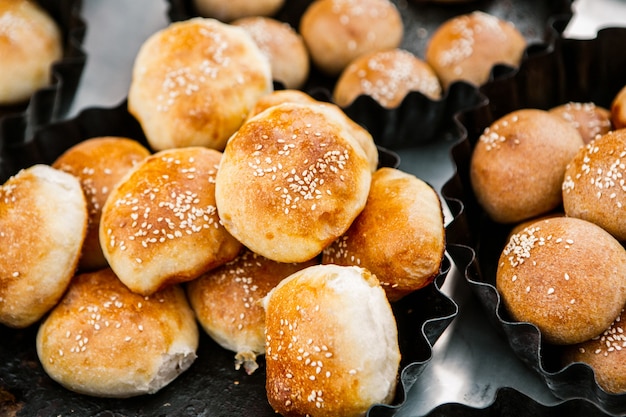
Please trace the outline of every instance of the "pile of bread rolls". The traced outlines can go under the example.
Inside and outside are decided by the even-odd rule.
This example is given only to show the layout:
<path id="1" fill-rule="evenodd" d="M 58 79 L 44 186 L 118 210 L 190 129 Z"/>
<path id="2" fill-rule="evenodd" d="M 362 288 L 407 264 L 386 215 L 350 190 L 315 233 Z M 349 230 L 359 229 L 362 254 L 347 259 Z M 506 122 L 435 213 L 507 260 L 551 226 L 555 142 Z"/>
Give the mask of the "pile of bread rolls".
<path id="1" fill-rule="evenodd" d="M 477 200 L 492 221 L 513 226 L 499 259 L 496 275 L 496 285 L 506 309 L 513 319 L 536 324 L 546 342 L 562 347 L 562 363 L 585 362 L 593 367 L 598 384 L 609 393 L 626 393 L 624 361 L 621 352 L 626 346 L 621 323 L 626 302 L 626 250 L 623 245 L 626 238 L 626 133 L 623 110 L 626 106 L 626 85 L 614 98 L 608 110 L 591 103 L 568 103 L 549 110 L 527 109 L 516 110 L 497 120 L 487 127 L 476 143 L 470 162 L 470 180 Z"/>
<path id="2" fill-rule="evenodd" d="M 37 352 L 47 375 L 68 389 L 92 396 L 122 398 L 157 392 L 190 367 L 198 354 L 199 327 L 221 346 L 234 352 L 234 366 L 252 374 L 258 366 L 257 357 L 265 354 L 268 401 L 277 412 L 289 415 L 363 415 L 372 404 L 392 401 L 399 375 L 400 354 L 393 302 L 430 284 L 439 273 L 445 250 L 444 213 L 437 193 L 419 178 L 394 168 L 379 168 L 377 147 L 369 132 L 348 118 L 338 105 L 318 101 L 296 89 L 272 92 L 272 69 L 266 56 L 245 27 L 208 18 L 196 18 L 168 26 L 147 39 L 136 58 L 127 106 L 144 130 L 150 149 L 126 137 L 93 137 L 72 147 L 51 164 L 25 168 L 0 188 L 0 241 L 7 252 L 0 262 L 0 323 L 17 328 L 38 325 Z"/>

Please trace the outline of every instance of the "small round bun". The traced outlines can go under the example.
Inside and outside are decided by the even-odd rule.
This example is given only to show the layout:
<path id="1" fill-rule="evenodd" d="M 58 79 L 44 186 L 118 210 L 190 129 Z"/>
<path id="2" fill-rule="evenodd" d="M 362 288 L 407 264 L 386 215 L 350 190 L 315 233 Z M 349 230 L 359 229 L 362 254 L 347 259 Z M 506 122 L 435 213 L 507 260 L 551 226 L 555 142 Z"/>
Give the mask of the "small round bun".
<path id="1" fill-rule="evenodd" d="M 302 263 L 277 263 L 245 249 L 240 256 L 220 267 L 214 269 L 187 284 L 188 298 L 198 320 L 207 334 L 221 346 L 235 353 L 235 366 L 238 370 L 242 365 L 249 375 L 259 368 L 255 357 L 265 353 L 265 312 L 259 301 L 283 279 L 295 272 L 319 262 L 313 260 Z"/>
<path id="2" fill-rule="evenodd" d="M 433 100 L 441 98 L 441 86 L 437 76 L 432 68 L 424 61 L 406 50 L 396 48 L 391 50 L 379 51 L 363 55 L 352 61 L 341 74 L 335 86 L 333 93 L 333 101 L 341 107 L 348 107 L 359 95 L 366 95 L 371 97 L 382 106 L 386 108 L 393 108 L 399 106 L 408 93 L 412 91 L 418 91 Z"/>
<path id="3" fill-rule="evenodd" d="M 308 94 L 300 90 L 292 89 L 285 89 L 283 90 L 277 90 L 260 98 L 250 112 L 249 111 L 248 119 L 253 117 L 270 107 L 285 103 L 313 104 L 317 104 L 321 103 Z"/>
<path id="4" fill-rule="evenodd" d="M 192 4 L 201 16 L 215 18 L 224 22 L 230 22 L 236 19 L 257 16 L 273 16 L 284 4 L 286 0 L 257 0 L 253 1 L 247 0 L 192 0 Z"/>
<path id="5" fill-rule="evenodd" d="M 135 292 L 146 295 L 172 284 L 193 280 L 205 272 L 235 258 L 241 250 L 241 244 L 223 228 L 217 213 L 215 198 L 215 180 L 222 155 L 219 151 L 200 147 L 188 147 L 157 152 L 141 161 L 112 189 L 102 211 L 99 235 L 104 255 L 113 270 L 122 282 Z"/>
<path id="6" fill-rule="evenodd" d="M 91 270 L 98 269 L 108 266 L 99 242 L 99 226 L 102 207 L 105 203 L 110 191 L 125 174 L 140 161 L 150 155 L 150 151 L 138 142 L 129 138 L 115 137 L 99 137 L 86 140 L 71 147 L 54 161 L 53 167 L 72 174 L 79 179 L 86 198 L 89 217 L 87 234 L 82 250 L 79 266 L 80 270 Z"/>
<path id="7" fill-rule="evenodd" d="M 135 59 L 128 99 L 128 110 L 140 123 L 151 147 L 156 151 L 184 146 L 204 146 L 219 150 L 223 149 L 227 140 L 240 126 L 257 99 L 273 90 L 270 62 L 244 29 L 207 18 L 194 18 L 186 21 L 176 22 L 150 36 L 142 45 Z"/>
<path id="8" fill-rule="evenodd" d="M 19 172 L 0 187 L 0 245 L 2 252 L 0 259 L 0 323 L 15 328 L 26 328 L 41 319 L 61 298 L 75 272 L 87 230 L 88 216 L 86 202 L 79 180 L 71 175 L 46 165 L 35 165 Z"/>
<path id="9" fill-rule="evenodd" d="M 216 180 L 216 201 L 221 220 L 228 231 L 252 251 L 277 262 L 304 262 L 318 255 L 329 244 L 346 231 L 365 205 L 371 182 L 371 172 L 367 155 L 343 119 L 324 105 L 285 103 L 271 107 L 248 120 L 228 142 Z"/>
<path id="10" fill-rule="evenodd" d="M 352 224 L 346 233 L 323 251 L 323 263 L 330 263 L 342 265 L 356 265 L 367 269 L 378 278 L 390 301 L 396 301 L 411 292 L 420 289 L 432 282 L 439 272 L 445 249 L 445 235 L 443 214 L 440 200 L 436 192 L 426 183 L 414 176 L 393 168 L 381 168 L 373 174 L 371 187 L 365 208 Z"/>
<path id="11" fill-rule="evenodd" d="M 626 86 L 624 86 L 618 93 L 613 100 L 611 104 L 611 118 L 613 126 L 616 129 L 626 128 Z"/>
<path id="12" fill-rule="evenodd" d="M 521 109 L 507 114 L 487 127 L 476 144 L 470 162 L 470 180 L 478 202 L 493 220 L 502 223 L 517 223 L 546 213 L 558 207 L 562 201 L 561 188 L 567 164 L 584 144 L 580 135 L 576 129 L 560 118 L 542 110 L 532 109 Z"/>
<path id="13" fill-rule="evenodd" d="M 582 137 L 585 145 L 597 137 L 609 132 L 612 128 L 610 111 L 591 102 L 570 102 L 550 109 L 549 112 L 562 118 L 578 130 Z"/>
<path id="14" fill-rule="evenodd" d="M 626 186 L 623 179 L 626 175 L 626 167 L 623 162 L 626 151 L 626 128 L 610 132 L 594 140 L 579 151 L 567 166 L 562 187 L 563 193 L 563 205 L 565 212 L 568 216 L 580 218 L 590 221 L 599 225 L 616 237 L 620 241 L 626 240 Z"/>
<path id="15" fill-rule="evenodd" d="M 172 286 L 148 297 L 133 293 L 123 285 L 108 267 L 97 271 L 80 274 L 75 277 L 62 301 L 54 308 L 38 330 L 36 341 L 37 354 L 46 373 L 54 380 L 69 390 L 82 394 L 99 397 L 124 398 L 155 393 L 168 384 L 189 368 L 196 358 L 199 336 L 198 328 L 193 313 L 186 300 L 184 291 L 177 286 Z"/>
<path id="16" fill-rule="evenodd" d="M 269 59 L 273 79 L 280 82 L 288 89 L 296 89 L 302 87 L 308 78 L 310 65 L 308 51 L 301 36 L 289 24 L 267 17 L 256 16 L 239 19 L 231 23 L 235 26 L 241 27 L 249 33 L 260 49 Z"/>
<path id="17" fill-rule="evenodd" d="M 266 315 L 266 389 L 269 402 L 278 414 L 293 416 L 314 415 L 320 417 L 342 416 L 349 417 L 363 416 L 374 403 L 389 403 L 394 397 L 398 374 L 400 356 L 395 318 L 384 292 L 375 277 L 363 268 L 332 265 L 319 265 L 304 269 L 289 276 L 268 294 L 264 300 Z"/>
<path id="18" fill-rule="evenodd" d="M 511 237 L 500 257 L 496 277 L 496 286 L 501 295 L 504 305 L 514 320 L 533 323 L 539 328 L 546 342 L 557 344 L 573 344 L 582 342 L 597 336 L 607 329 L 619 314 L 626 302 L 626 251 L 617 240 L 599 226 L 581 219 L 566 217 L 555 217 L 535 222 Z"/>
<path id="19" fill-rule="evenodd" d="M 0 55 L 2 62 L 0 66 L 0 105 L 11 105 L 26 102 L 35 91 L 50 84 L 51 65 L 62 57 L 63 51 L 61 32 L 55 21 L 35 1 L 21 0 L 0 0 Z"/>
<path id="20" fill-rule="evenodd" d="M 390 0 L 319 0 L 311 3 L 307 8 L 301 18 L 299 30 L 310 53 L 312 61 L 317 68 L 328 75 L 333 76 L 339 75 L 350 62 L 361 55 L 375 51 L 395 48 L 399 47 L 403 37 L 404 28 L 401 16 L 395 5 Z"/>
<path id="21" fill-rule="evenodd" d="M 481 85 L 488 81 L 493 65 L 502 64 L 516 67 L 520 64 L 527 44 L 523 35 L 509 22 L 481 11 L 474 11 L 472 13 L 456 16 L 441 24 L 432 35 L 426 49 L 426 60 L 436 72 L 444 88 L 448 88 L 454 81 L 464 81 L 477 85 Z"/>
<path id="22" fill-rule="evenodd" d="M 582 362 L 590 365 L 593 369 L 595 374 L 595 378 L 599 386 L 609 393 L 622 394 L 626 392 L 626 334 L 623 327 L 626 320 L 626 314 L 623 309 L 621 315 L 601 335 L 580 344 L 564 347 L 563 360 L 564 365 L 576 362 Z"/>

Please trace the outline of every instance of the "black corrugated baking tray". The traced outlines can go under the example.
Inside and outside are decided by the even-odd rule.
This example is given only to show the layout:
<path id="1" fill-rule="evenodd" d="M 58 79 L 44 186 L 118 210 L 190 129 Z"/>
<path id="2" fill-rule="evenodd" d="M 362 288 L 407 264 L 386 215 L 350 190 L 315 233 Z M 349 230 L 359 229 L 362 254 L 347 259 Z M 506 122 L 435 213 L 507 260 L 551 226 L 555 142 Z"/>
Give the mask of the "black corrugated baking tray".
<path id="1" fill-rule="evenodd" d="M 453 243 L 470 247 L 477 255 L 473 267 L 466 271 L 465 278 L 483 306 L 493 326 L 502 334 L 517 357 L 537 373 L 556 397 L 566 400 L 585 399 L 609 415 L 626 415 L 626 394 L 609 394 L 599 387 L 589 366 L 578 362 L 564 367 L 557 360 L 558 348 L 545 343 L 538 328 L 532 324 L 513 321 L 505 310 L 495 286 L 497 261 L 511 227 L 491 222 L 477 203 L 469 179 L 469 162 L 473 147 L 484 128 L 500 117 L 516 109 L 527 108 L 547 109 L 570 101 L 589 102 L 608 108 L 620 88 L 626 85 L 626 55 L 616 52 L 626 48 L 626 28 L 613 28 L 600 29 L 595 39 L 584 40 L 557 38 L 554 47 L 525 61 L 520 68 L 509 76 L 483 86 L 480 91 L 483 96 L 483 104 L 461 114 L 457 120 L 465 131 L 462 139 L 452 148 L 452 157 L 457 170 L 442 190 L 443 197 L 461 203 L 464 231 L 455 235 L 461 239 Z M 555 30 L 561 34 L 567 22 L 557 20 L 554 24 Z M 574 409 L 568 415 L 579 416 L 588 415 L 584 408 Z"/>

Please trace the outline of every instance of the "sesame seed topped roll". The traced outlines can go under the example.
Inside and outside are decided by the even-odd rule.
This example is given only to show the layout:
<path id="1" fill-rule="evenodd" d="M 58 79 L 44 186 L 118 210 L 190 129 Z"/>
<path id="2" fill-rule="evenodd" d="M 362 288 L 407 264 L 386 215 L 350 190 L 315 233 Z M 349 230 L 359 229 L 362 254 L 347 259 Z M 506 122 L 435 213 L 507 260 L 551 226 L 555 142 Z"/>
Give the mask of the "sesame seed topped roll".
<path id="1" fill-rule="evenodd" d="M 279 262 L 303 262 L 314 257 L 346 230 L 365 205 L 371 182 L 371 173 L 367 155 L 342 118 L 336 112 L 328 110 L 325 105 L 286 103 L 268 108 L 246 122 L 228 142 L 216 180 L 216 200 L 221 219 L 227 230 L 253 252 Z"/>
<path id="2" fill-rule="evenodd" d="M 626 128 L 626 84 L 616 95 L 612 100 L 610 109 L 611 113 L 611 120 L 614 128 L 617 129 Z"/>
<path id="3" fill-rule="evenodd" d="M 610 111 L 591 102 L 569 102 L 555 107 L 549 110 L 550 113 L 558 115 L 578 130 L 582 137 L 585 145 L 597 137 L 609 132 L 612 128 L 611 117 Z"/>
<path id="4" fill-rule="evenodd" d="M 100 242 L 106 259 L 121 281 L 137 293 L 148 295 L 170 284 L 192 280 L 209 270 L 235 258 L 241 249 L 241 245 L 220 223 L 215 202 L 215 179 L 222 154 L 218 151 L 201 147 L 188 147 L 157 152 L 137 164 L 112 190 L 103 208 L 100 226 Z"/>
<path id="5" fill-rule="evenodd" d="M 375 276 L 363 268 L 351 266 L 319 265 L 306 268 L 286 278 L 266 296 L 263 302 L 266 313 L 266 390 L 269 401 L 275 411 L 285 416 L 343 416 L 348 417 L 364 415 L 374 403 L 389 403 L 394 397 L 400 361 L 396 322 L 389 303 Z"/>
<path id="6" fill-rule="evenodd" d="M 606 330 L 620 313 L 626 302 L 626 251 L 615 238 L 598 226 L 588 221 L 569 217 L 553 217 L 532 223 L 521 231 L 511 236 L 499 259 L 496 276 L 496 287 L 501 294 L 504 305 L 514 320 L 533 323 L 539 328 L 546 342 L 566 345 L 582 342 L 597 336 Z"/>
<path id="7" fill-rule="evenodd" d="M 76 275 L 62 300 L 39 327 L 36 340 L 37 354 L 46 373 L 65 388 L 83 394 L 99 397 L 124 398 L 157 392 L 187 370 L 195 360 L 199 339 L 198 329 L 193 313 L 186 300 L 184 291 L 179 286 L 171 286 L 151 296 L 142 296 L 129 291 L 108 267 L 100 270 Z"/>

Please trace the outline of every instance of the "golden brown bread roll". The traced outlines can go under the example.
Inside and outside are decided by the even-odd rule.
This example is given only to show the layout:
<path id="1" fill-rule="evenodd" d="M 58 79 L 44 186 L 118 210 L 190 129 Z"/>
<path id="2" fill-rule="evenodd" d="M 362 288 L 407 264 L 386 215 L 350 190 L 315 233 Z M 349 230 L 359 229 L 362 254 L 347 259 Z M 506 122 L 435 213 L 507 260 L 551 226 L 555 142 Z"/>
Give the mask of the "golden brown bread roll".
<path id="1" fill-rule="evenodd" d="M 275 411 L 283 415 L 296 416 L 362 416 L 374 403 L 389 403 L 394 397 L 400 358 L 395 318 L 384 292 L 374 276 L 363 268 L 332 265 L 319 265 L 304 269 L 289 276 L 268 294 L 264 300 L 266 315 L 266 388 L 268 399 Z"/>
<path id="2" fill-rule="evenodd" d="M 624 86 L 618 93 L 614 98 L 611 104 L 611 118 L 613 126 L 616 129 L 626 128 L 626 86 Z"/>
<path id="3" fill-rule="evenodd" d="M 27 101 L 35 91 L 50 84 L 51 65 L 62 57 L 63 51 L 61 32 L 55 21 L 36 2 L 27 0 L 0 0 L 0 55 L 2 62 L 0 66 L 0 105 L 7 105 L 16 104 Z"/>
<path id="4" fill-rule="evenodd" d="M 218 151 L 201 147 L 189 147 L 160 151 L 144 159 L 126 174 L 111 191 L 102 211 L 99 235 L 104 255 L 113 270 L 122 282 L 135 292 L 146 295 L 172 284 L 193 280 L 205 272 L 235 258 L 241 249 L 241 244 L 223 228 L 218 217 L 215 201 L 215 181 L 222 154 Z"/>
<path id="5" fill-rule="evenodd" d="M 315 104 L 320 102 L 308 94 L 300 90 L 292 89 L 286 89 L 282 90 L 277 90 L 265 95 L 259 99 L 249 113 L 247 118 L 251 118 L 270 107 L 285 103 Z"/>
<path id="6" fill-rule="evenodd" d="M 280 82 L 288 89 L 294 89 L 302 87 L 306 81 L 309 74 L 309 54 L 302 38 L 289 24 L 272 18 L 260 16 L 254 16 L 234 20 L 231 25 L 241 27 L 249 33 L 260 49 L 269 59 L 273 79 Z"/>
<path id="7" fill-rule="evenodd" d="M 485 129 L 475 146 L 470 163 L 470 178 L 472 187 L 479 203 L 493 220 L 502 223 L 516 223 L 548 212 L 559 206 L 562 201 L 561 189 L 566 166 L 583 144 L 582 138 L 576 129 L 563 120 L 542 110 L 534 109 L 520 109 L 512 112 L 497 120 Z"/>
<path id="8" fill-rule="evenodd" d="M 102 252 L 99 239 L 99 226 L 102 207 L 106 201 L 110 191 L 129 169 L 143 159 L 150 155 L 150 151 L 136 141 L 128 138 L 116 137 L 100 137 L 89 139 L 74 145 L 55 160 L 52 166 L 73 175 L 79 179 L 86 198 L 89 217 L 87 233 L 80 257 L 79 268 L 83 270 L 91 270 L 105 267 L 107 263 Z"/>
<path id="9" fill-rule="evenodd" d="M 393 108 L 399 106 L 407 94 L 412 91 L 417 91 L 434 100 L 440 99 L 441 93 L 441 86 L 437 76 L 429 64 L 406 50 L 396 48 L 387 50 L 374 52 L 355 58 L 342 72 L 333 90 L 333 101 L 341 107 L 348 107 L 359 95 L 366 95 L 371 97 L 382 106 L 386 108 Z"/>
<path id="10" fill-rule="evenodd" d="M 615 238 L 598 226 L 588 221 L 569 217 L 555 217 L 533 223 L 518 233 L 513 235 L 501 253 L 496 274 L 496 286 L 501 295 L 503 303 L 514 320 L 533 323 L 539 328 L 546 342 L 557 344 L 573 344 L 582 342 L 599 335 L 608 328 L 626 303 L 626 251 Z"/>
<path id="11" fill-rule="evenodd" d="M 188 283 L 187 288 L 188 298 L 198 320 L 207 334 L 221 346 L 236 353 L 235 358 L 236 370 L 242 365 L 249 375 L 259 368 L 255 357 L 265 353 L 265 312 L 259 301 L 284 278 L 301 269 L 318 263 L 316 259 L 302 263 L 277 263 L 248 250 L 244 250 L 237 258 L 204 274 L 199 278 Z"/>
<path id="12" fill-rule="evenodd" d="M 279 262 L 304 262 L 321 253 L 322 249 L 344 233 L 365 205 L 371 182 L 371 172 L 366 154 L 343 119 L 324 105 L 285 103 L 271 107 L 248 120 L 228 142 L 217 174 L 215 196 L 221 220 L 227 230 L 253 252 Z"/>
<path id="13" fill-rule="evenodd" d="M 236 19 L 253 16 L 273 16 L 283 5 L 286 0 L 257 0 L 253 1 L 247 0 L 193 0 L 192 3 L 200 15 L 207 17 L 212 17 L 225 22 L 229 22 Z"/>
<path id="14" fill-rule="evenodd" d="M 367 269 L 378 278 L 390 301 L 396 301 L 411 292 L 420 289 L 432 282 L 439 272 L 445 249 L 445 235 L 443 214 L 440 200 L 436 192 L 428 185 L 417 177 L 393 168 L 381 168 L 373 174 L 369 195 L 364 209 L 355 220 L 346 233 L 323 251 L 323 263 L 332 263 L 340 265 L 356 265 Z"/>
<path id="15" fill-rule="evenodd" d="M 0 323 L 11 327 L 22 328 L 32 325 L 47 313 L 62 297 L 76 269 L 87 229 L 88 216 L 85 198 L 78 179 L 71 175 L 46 165 L 35 165 L 21 171 L 6 181 L 0 188 L 0 245 L 2 252 L 0 259 Z"/>
<path id="16" fill-rule="evenodd" d="M 208 18 L 194 18 L 186 21 L 176 22 L 150 36 L 142 45 L 135 59 L 128 99 L 128 110 L 140 123 L 152 148 L 157 151 L 176 147 L 193 146 L 205 146 L 222 151 L 227 140 L 239 127 L 258 98 L 273 90 L 270 64 L 248 33 L 243 29 Z"/>
<path id="17" fill-rule="evenodd" d="M 625 182 L 626 166 L 624 160 L 626 153 L 626 129 L 619 129 L 608 133 L 594 140 L 579 151 L 567 166 L 562 186 L 564 211 L 567 215 L 587 220 L 599 225 L 621 241 L 626 240 L 626 186 Z"/>
<path id="18" fill-rule="evenodd" d="M 550 113 L 560 116 L 578 130 L 582 137 L 585 144 L 599 136 L 609 132 L 612 128 L 610 111 L 591 102 L 568 102 L 568 103 L 557 106 L 549 110 Z"/>
<path id="19" fill-rule="evenodd" d="M 623 309 L 621 313 L 606 331 L 600 335 L 580 344 L 565 347 L 562 360 L 565 365 L 576 362 L 581 362 L 586 363 L 593 368 L 596 380 L 599 386 L 609 393 L 621 394 L 626 392 L 626 334 L 623 327 L 626 320 L 626 314 Z"/>
<path id="20" fill-rule="evenodd" d="M 400 13 L 394 4 L 388 0 L 319 0 L 311 3 L 303 13 L 300 23 L 299 30 L 310 53 L 312 61 L 321 71 L 331 76 L 339 75 L 348 64 L 357 57 L 370 52 L 399 47 L 403 37 L 404 28 Z"/>
<path id="21" fill-rule="evenodd" d="M 444 88 L 448 88 L 454 81 L 464 81 L 477 85 L 481 85 L 488 81 L 493 66 L 497 64 L 503 64 L 515 67 L 520 64 L 526 47 L 526 41 L 523 35 L 509 22 L 481 11 L 474 11 L 472 13 L 456 16 L 442 23 L 432 35 L 426 49 L 426 60 L 436 72 Z"/>
<path id="22" fill-rule="evenodd" d="M 122 398 L 154 393 L 168 384 L 189 368 L 196 358 L 196 351 L 199 339 L 198 328 L 192 311 L 188 304 L 183 290 L 177 286 L 171 286 L 151 296 L 143 296 L 130 292 L 108 267 L 97 271 L 80 274 L 75 277 L 62 301 L 54 308 L 38 330 L 36 341 L 37 354 L 46 373 L 57 382 L 69 390 L 92 396 Z"/>

